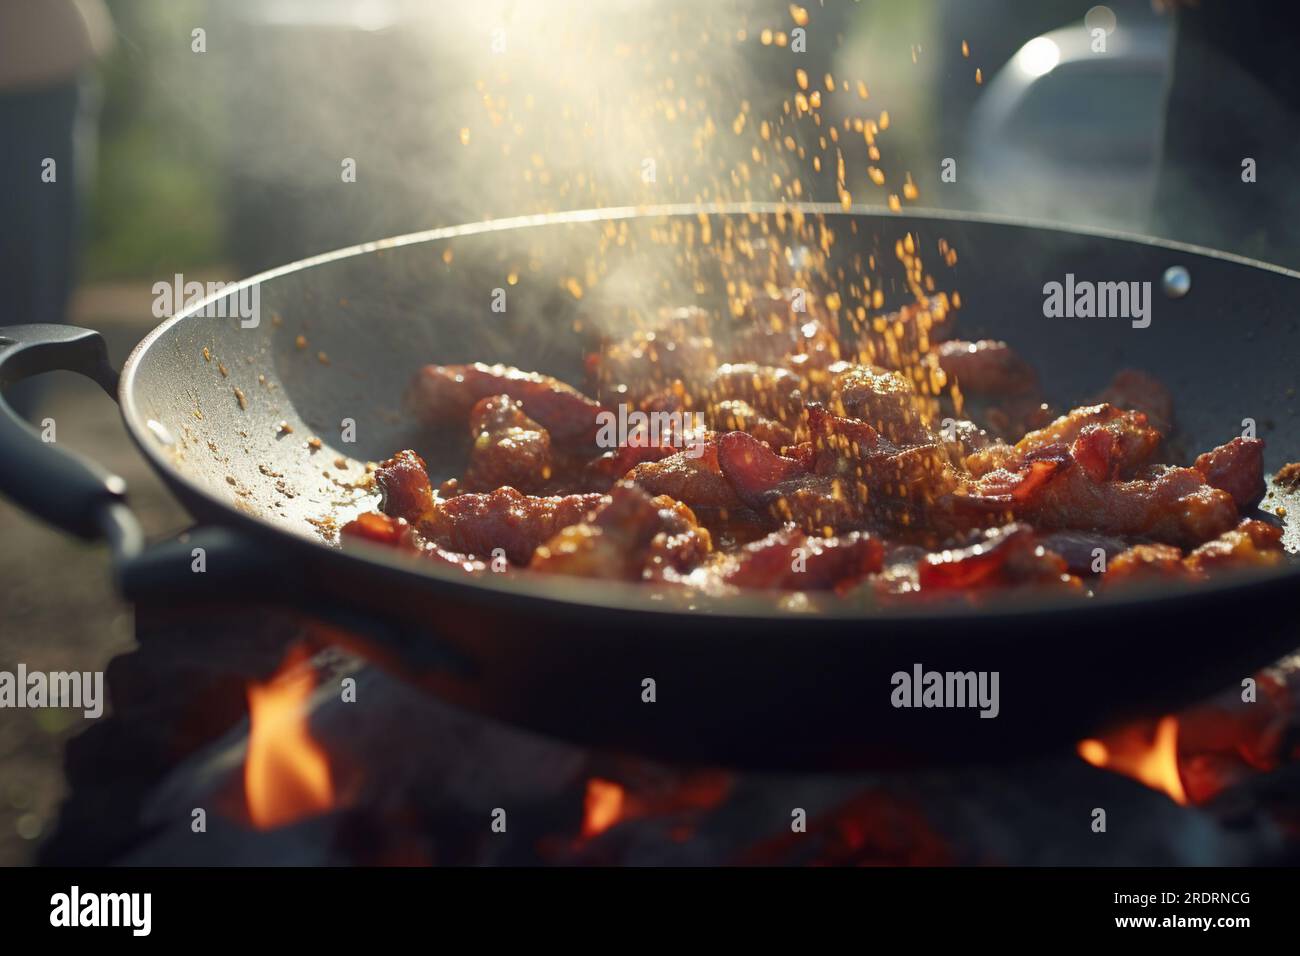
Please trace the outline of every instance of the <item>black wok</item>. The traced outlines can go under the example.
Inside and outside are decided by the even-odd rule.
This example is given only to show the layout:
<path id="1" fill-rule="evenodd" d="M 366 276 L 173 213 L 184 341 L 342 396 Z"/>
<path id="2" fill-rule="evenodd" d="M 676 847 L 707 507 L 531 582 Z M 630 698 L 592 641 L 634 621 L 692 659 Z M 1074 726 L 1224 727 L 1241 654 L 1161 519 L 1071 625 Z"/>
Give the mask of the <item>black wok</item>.
<path id="1" fill-rule="evenodd" d="M 0 414 L 0 487 L 24 507 L 84 538 L 107 537 L 125 594 L 178 601 L 284 600 L 347 628 L 376 659 L 451 700 L 506 721 L 580 741 L 678 759 L 755 766 L 829 768 L 991 759 L 1067 745 L 1116 719 L 1160 713 L 1239 680 L 1298 644 L 1296 567 L 1194 589 L 1135 593 L 1079 603 L 1021 602 L 970 610 L 924 608 L 811 616 L 755 600 L 693 612 L 665 608 L 629 585 L 511 575 L 475 580 L 378 550 L 342 552 L 320 532 L 375 504 L 358 483 L 366 463 L 408 446 L 423 452 L 436 479 L 458 471 L 461 451 L 417 430 L 398 408 L 411 373 L 426 362 L 500 361 L 581 381 L 582 337 L 613 303 L 688 304 L 717 291 L 684 275 L 667 289 L 658 284 L 672 253 L 650 238 L 672 220 L 701 223 L 699 208 L 574 213 L 443 229 L 346 249 L 265 273 L 242 284 L 260 293 L 259 323 L 205 315 L 230 289 L 160 325 L 129 356 L 118 380 L 97 334 L 56 325 L 0 328 L 0 374 L 5 384 L 58 367 L 84 372 L 118 397 L 129 434 L 200 525 L 187 541 L 144 547 L 119 481 L 35 437 L 27 426 Z M 1268 471 L 1300 456 L 1295 389 L 1300 348 L 1296 273 L 1188 246 L 996 221 L 813 206 L 837 230 L 836 254 L 888 249 L 908 230 L 927 251 L 946 238 L 961 254 L 939 285 L 961 291 L 961 336 L 1006 338 L 1041 371 L 1049 398 L 1062 406 L 1096 394 L 1119 366 L 1142 367 L 1172 387 L 1183 444 L 1196 452 L 1229 440 L 1252 417 L 1266 442 Z M 1069 274 L 1096 281 L 1151 281 L 1154 294 L 1151 326 L 1139 330 L 1123 319 L 1045 319 L 1042 287 Z M 984 720 L 972 709 L 895 709 L 890 675 L 917 665 L 929 670 L 999 672 L 999 716 Z M 770 223 L 773 207 L 714 208 L 708 212 L 715 232 L 727 217 Z M 1176 299 L 1161 291 L 1161 277 L 1171 265 L 1190 271 L 1191 293 Z M 1287 548 L 1297 550 L 1299 501 L 1288 517 Z M 496 288 L 507 291 L 507 311 L 491 311 Z M 206 571 L 192 571 L 198 547 L 204 548 Z M 655 681 L 655 701 L 642 699 L 647 677 Z M 355 442 L 343 440 L 346 419 L 355 422 Z"/>

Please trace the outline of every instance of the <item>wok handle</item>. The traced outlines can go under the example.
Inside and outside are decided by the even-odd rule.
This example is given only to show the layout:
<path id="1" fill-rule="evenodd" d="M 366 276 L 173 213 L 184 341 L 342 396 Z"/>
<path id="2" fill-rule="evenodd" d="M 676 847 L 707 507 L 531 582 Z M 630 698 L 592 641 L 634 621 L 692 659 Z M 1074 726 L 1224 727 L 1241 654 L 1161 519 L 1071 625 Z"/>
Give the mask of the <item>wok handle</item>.
<path id="1" fill-rule="evenodd" d="M 105 342 L 98 332 L 64 325 L 0 326 L 0 492 L 34 515 L 55 526 L 87 540 L 105 539 L 111 546 L 116 583 L 129 600 L 256 599 L 311 607 L 315 616 L 357 633 L 383 628 L 390 643 L 412 644 L 408 628 L 398 623 L 377 621 L 373 612 L 352 606 L 343 592 L 323 592 L 308 572 L 264 543 L 224 527 L 201 527 L 180 538 L 146 547 L 140 523 L 127 504 L 125 480 L 97 464 L 42 438 L 5 400 L 4 393 L 11 386 L 31 376 L 58 370 L 77 372 L 99 384 L 114 399 L 120 374 L 109 362 Z M 427 637 L 418 644 L 425 667 L 468 673 L 471 666 L 460 654 Z M 195 573 L 200 550 L 204 573 Z"/>
<path id="2" fill-rule="evenodd" d="M 127 506 L 125 480 L 95 463 L 42 437 L 12 409 L 3 396 L 9 387 L 29 377 L 56 370 L 74 371 L 94 381 L 115 399 L 119 374 L 109 362 L 105 342 L 98 332 L 65 325 L 43 324 L 0 327 L 0 491 L 32 514 L 87 541 L 106 537 L 120 554 L 136 554 L 144 542 L 138 522 Z"/>
<path id="3" fill-rule="evenodd" d="M 115 575 L 125 595 L 133 599 L 163 592 L 176 595 L 209 593 L 214 587 L 241 583 L 249 574 L 266 576 L 272 560 L 266 549 L 224 528 L 200 528 L 184 541 L 169 542 L 146 549 L 141 524 L 126 502 L 126 481 L 95 463 L 42 438 L 2 397 L 5 390 L 25 378 L 55 370 L 76 372 L 96 382 L 115 399 L 119 374 L 109 362 L 105 343 L 99 332 L 63 325 L 47 324 L 0 327 L 0 492 L 34 515 L 86 540 L 106 539 L 112 551 Z M 198 546 L 212 555 L 212 574 L 190 574 L 192 550 Z"/>
<path id="4" fill-rule="evenodd" d="M 106 540 L 112 548 L 118 583 L 128 598 L 165 594 L 182 596 L 211 594 L 213 584 L 226 585 L 246 578 L 283 583 L 294 569 L 279 568 L 273 550 L 230 529 L 202 526 L 180 539 L 161 543 L 145 549 L 142 528 L 127 503 L 125 480 L 94 462 L 45 439 L 9 406 L 3 395 L 8 388 L 29 377 L 52 371 L 74 371 L 94 381 L 116 400 L 119 374 L 109 361 L 105 343 L 99 332 L 60 324 L 0 326 L 0 493 L 43 521 L 87 540 Z M 193 574 L 191 564 L 195 548 L 201 548 L 212 567 L 206 574 Z"/>

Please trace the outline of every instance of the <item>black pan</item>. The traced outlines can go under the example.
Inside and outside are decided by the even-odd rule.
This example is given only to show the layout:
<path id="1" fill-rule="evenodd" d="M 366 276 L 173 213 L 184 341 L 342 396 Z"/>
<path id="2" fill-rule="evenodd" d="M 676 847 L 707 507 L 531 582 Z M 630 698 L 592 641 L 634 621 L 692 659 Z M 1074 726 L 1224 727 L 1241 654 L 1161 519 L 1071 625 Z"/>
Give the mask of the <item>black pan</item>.
<path id="1" fill-rule="evenodd" d="M 5 383 L 57 367 L 82 371 L 118 396 L 129 434 L 200 524 L 189 540 L 144 548 L 118 480 L 35 438 L 27 426 L 0 415 L 0 487 L 27 509 L 85 538 L 108 537 L 125 594 L 189 602 L 231 599 L 288 601 L 345 627 L 380 661 L 454 702 L 504 720 L 571 739 L 682 760 L 769 767 L 895 766 L 999 758 L 1068 745 L 1116 719 L 1161 713 L 1241 679 L 1300 643 L 1296 568 L 1182 591 L 1139 592 L 1078 603 L 1022 602 L 968 610 L 922 608 L 814 617 L 754 599 L 692 612 L 666 608 L 630 585 L 510 575 L 473 580 L 381 551 L 341 552 L 320 533 L 376 501 L 354 487 L 366 463 L 411 445 L 424 453 L 436 479 L 457 472 L 463 451 L 414 428 L 399 407 L 411 373 L 428 362 L 501 361 L 580 382 L 584 335 L 623 306 L 685 304 L 718 295 L 716 276 L 673 275 L 672 250 L 654 241 L 673 225 L 702 227 L 700 208 L 575 213 L 442 229 L 346 249 L 265 273 L 239 287 L 260 292 L 259 324 L 204 314 L 232 289 L 159 325 L 130 355 L 118 381 L 96 333 L 54 325 L 0 328 L 0 375 Z M 911 231 L 923 251 L 946 239 L 960 251 L 956 266 L 940 271 L 939 286 L 961 291 L 961 336 L 1006 338 L 1040 370 L 1050 399 L 1063 406 L 1097 394 L 1118 366 L 1145 368 L 1173 388 L 1182 444 L 1197 452 L 1233 438 L 1251 417 L 1266 440 L 1268 472 L 1300 456 L 1295 389 L 1300 348 L 1297 273 L 1189 246 L 989 220 L 808 205 L 805 215 L 824 214 L 837 235 L 834 256 L 877 250 L 888 260 L 895 240 Z M 1123 320 L 1044 318 L 1043 286 L 1069 274 L 1096 281 L 1150 281 L 1154 292 L 1152 323 L 1142 330 Z M 893 708 L 891 674 L 925 670 L 999 672 L 999 716 L 982 720 L 974 710 Z M 775 207 L 712 207 L 709 228 L 776 226 Z M 1189 270 L 1190 293 L 1174 298 L 1161 290 L 1171 265 Z M 1294 502 L 1286 528 L 1288 548 L 1296 551 L 1300 502 Z M 506 312 L 491 310 L 495 289 L 506 290 Z M 204 548 L 206 572 L 192 571 L 196 547 Z M 355 421 L 355 442 L 341 438 L 344 419 Z M 643 700 L 645 679 L 654 679 L 655 701 Z"/>

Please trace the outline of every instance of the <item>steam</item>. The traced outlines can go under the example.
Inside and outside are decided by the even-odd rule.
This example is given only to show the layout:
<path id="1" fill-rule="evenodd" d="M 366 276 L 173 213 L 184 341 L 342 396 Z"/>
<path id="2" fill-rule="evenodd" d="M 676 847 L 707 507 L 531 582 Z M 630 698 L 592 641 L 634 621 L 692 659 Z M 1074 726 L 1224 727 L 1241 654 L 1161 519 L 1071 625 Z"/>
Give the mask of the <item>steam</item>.
<path id="1" fill-rule="evenodd" d="M 214 4 L 213 15 L 224 18 L 199 64 L 205 88 L 228 91 L 226 129 L 212 139 L 238 180 L 320 191 L 337 182 L 344 158 L 357 161 L 356 198 L 343 197 L 337 211 L 361 218 L 362 238 L 456 222 L 585 207 L 723 200 L 838 199 L 836 148 L 826 134 L 851 114 L 864 115 L 869 104 L 857 101 L 858 77 L 843 77 L 847 90 L 826 91 L 822 74 L 839 43 L 839 14 L 809 3 L 802 40 L 806 56 L 790 50 L 796 7 L 780 2 L 621 0 L 596 4 L 575 0 L 401 0 L 300 4 L 283 1 L 266 5 Z M 846 180 L 863 180 L 869 163 L 860 125 L 837 132 L 855 141 L 856 156 L 844 142 Z M 826 100 L 821 110 L 793 110 L 797 66 L 807 66 L 813 92 Z M 780 137 L 761 140 L 763 122 Z"/>

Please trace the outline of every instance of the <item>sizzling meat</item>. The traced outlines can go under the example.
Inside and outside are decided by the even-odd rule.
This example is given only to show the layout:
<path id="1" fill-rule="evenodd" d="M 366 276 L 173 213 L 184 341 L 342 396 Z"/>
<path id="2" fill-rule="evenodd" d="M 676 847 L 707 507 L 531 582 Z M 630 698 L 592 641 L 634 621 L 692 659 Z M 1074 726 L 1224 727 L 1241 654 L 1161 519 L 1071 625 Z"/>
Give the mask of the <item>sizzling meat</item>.
<path id="1" fill-rule="evenodd" d="M 848 339 L 824 318 L 780 314 L 768 303 L 745 322 L 718 330 L 701 309 L 678 309 L 619 342 L 601 342 L 585 364 L 593 397 L 550 376 L 499 365 L 427 366 L 410 388 L 409 405 L 426 424 L 466 429 L 469 464 L 463 475 L 433 490 L 424 462 L 411 450 L 399 452 L 374 472 L 382 508 L 345 526 L 342 540 L 383 544 L 476 574 L 514 569 L 592 579 L 652 582 L 658 587 L 722 596 L 747 590 L 824 593 L 879 602 L 1032 590 L 1084 594 L 1142 581 L 1200 581 L 1229 568 L 1271 567 L 1285 560 L 1279 529 L 1253 512 L 1264 491 L 1262 440 L 1238 437 L 1197 457 L 1192 468 L 1166 464 L 1174 406 L 1164 385 L 1136 370 L 1118 372 L 1098 401 L 1054 416 L 1043 401 L 1037 372 L 1004 342 L 929 341 L 938 334 L 906 309 Z M 638 419 L 612 442 L 608 423 L 614 415 Z M 914 361 L 904 362 L 899 343 L 915 350 Z"/>

